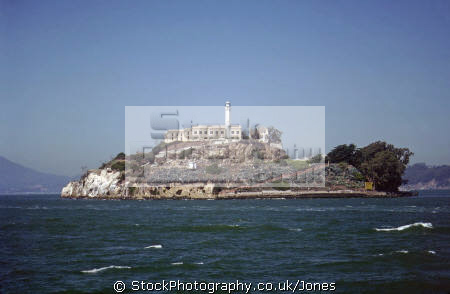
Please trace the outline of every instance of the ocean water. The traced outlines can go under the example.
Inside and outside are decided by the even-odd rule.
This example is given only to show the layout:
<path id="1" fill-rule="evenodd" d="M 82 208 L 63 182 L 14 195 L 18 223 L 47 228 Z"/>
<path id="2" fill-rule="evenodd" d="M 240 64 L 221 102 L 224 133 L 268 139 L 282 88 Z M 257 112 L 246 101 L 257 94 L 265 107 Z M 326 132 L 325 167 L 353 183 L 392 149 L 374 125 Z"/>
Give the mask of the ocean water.
<path id="1" fill-rule="evenodd" d="M 243 200 L 213 201 L 186 200 L 130 201 L 82 200 L 62 199 L 55 195 L 0 196 L 0 293 L 114 293 L 113 284 L 119 280 L 125 282 L 126 290 L 122 293 L 137 293 L 131 290 L 133 281 L 155 282 L 168 281 L 219 283 L 239 281 L 253 284 L 250 293 L 260 293 L 252 288 L 259 283 L 268 283 L 277 288 L 280 282 L 335 283 L 335 293 L 450 293 L 450 192 L 434 192 L 410 198 L 372 199 L 355 198 L 351 199 Z M 278 289 L 271 293 L 287 293 Z M 187 289 L 172 292 L 187 293 Z M 223 289 L 215 293 L 228 293 Z"/>

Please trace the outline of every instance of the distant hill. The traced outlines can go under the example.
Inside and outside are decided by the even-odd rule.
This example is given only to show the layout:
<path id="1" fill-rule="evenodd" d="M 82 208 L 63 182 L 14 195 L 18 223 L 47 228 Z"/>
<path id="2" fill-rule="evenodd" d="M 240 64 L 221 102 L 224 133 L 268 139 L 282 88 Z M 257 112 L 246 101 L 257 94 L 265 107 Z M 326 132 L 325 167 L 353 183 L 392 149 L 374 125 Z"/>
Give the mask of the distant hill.
<path id="1" fill-rule="evenodd" d="M 446 165 L 438 166 L 428 166 L 424 163 L 418 163 L 411 166 L 408 166 L 404 174 L 403 179 L 408 181 L 407 184 L 400 187 L 403 189 L 423 190 L 434 189 L 450 189 L 450 166 Z"/>
<path id="2" fill-rule="evenodd" d="M 70 179 L 69 177 L 50 174 L 39 172 L 15 163 L 1 156 L 0 157 L 0 194 L 36 193 L 60 193 L 62 188 Z"/>

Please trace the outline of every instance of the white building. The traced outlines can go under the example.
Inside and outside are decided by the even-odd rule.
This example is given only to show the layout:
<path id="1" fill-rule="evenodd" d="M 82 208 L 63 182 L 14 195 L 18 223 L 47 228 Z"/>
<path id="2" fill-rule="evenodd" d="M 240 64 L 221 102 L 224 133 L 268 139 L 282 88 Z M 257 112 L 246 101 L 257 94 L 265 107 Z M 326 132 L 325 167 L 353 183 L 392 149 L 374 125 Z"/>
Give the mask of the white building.
<path id="1" fill-rule="evenodd" d="M 242 139 L 242 129 L 241 125 L 237 124 L 231 124 L 231 104 L 228 100 L 225 105 L 225 125 L 194 125 L 189 128 L 180 129 L 176 130 L 168 130 L 165 135 L 165 143 L 168 143 L 176 141 L 192 141 L 215 140 L 225 140 L 238 141 Z"/>

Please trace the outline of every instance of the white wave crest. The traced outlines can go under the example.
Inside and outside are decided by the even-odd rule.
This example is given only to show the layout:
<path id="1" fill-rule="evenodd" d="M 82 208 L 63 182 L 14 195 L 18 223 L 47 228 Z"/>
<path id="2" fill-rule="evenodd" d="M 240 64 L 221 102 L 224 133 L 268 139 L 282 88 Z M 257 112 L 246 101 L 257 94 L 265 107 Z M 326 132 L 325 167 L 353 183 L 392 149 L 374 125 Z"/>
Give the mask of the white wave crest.
<path id="1" fill-rule="evenodd" d="M 402 226 L 401 226 L 394 228 L 375 228 L 376 231 L 402 231 L 408 229 L 412 227 L 420 227 L 429 228 L 433 228 L 433 227 L 432 223 L 428 223 L 419 222 Z"/>
<path id="2" fill-rule="evenodd" d="M 436 253 L 436 252 L 432 250 L 428 250 L 430 251 L 426 251 L 429 253 L 435 255 Z"/>
<path id="3" fill-rule="evenodd" d="M 162 245 L 158 244 L 156 245 L 151 245 L 144 248 L 146 249 L 155 248 L 159 249 L 162 248 Z"/>
<path id="4" fill-rule="evenodd" d="M 109 266 L 100 268 L 93 268 L 95 269 L 80 271 L 83 273 L 87 273 L 92 274 L 100 272 L 105 270 L 112 269 L 131 269 L 131 267 L 127 266 L 118 266 L 113 265 Z"/>
<path id="5" fill-rule="evenodd" d="M 293 231 L 299 232 L 303 230 L 300 228 L 291 228 L 288 230 Z"/>
<path id="6" fill-rule="evenodd" d="M 400 253 L 406 254 L 410 252 L 407 250 L 399 250 L 395 252 Z"/>
<path id="7" fill-rule="evenodd" d="M 173 262 L 175 263 L 170 263 L 173 265 L 183 265 L 183 262 Z"/>

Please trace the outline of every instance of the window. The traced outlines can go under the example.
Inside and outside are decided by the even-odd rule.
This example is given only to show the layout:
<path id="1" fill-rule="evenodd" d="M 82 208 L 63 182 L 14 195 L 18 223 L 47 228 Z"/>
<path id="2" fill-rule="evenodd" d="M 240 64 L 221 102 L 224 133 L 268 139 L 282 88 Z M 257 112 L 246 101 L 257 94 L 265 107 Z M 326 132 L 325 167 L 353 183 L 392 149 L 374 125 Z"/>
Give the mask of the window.
<path id="1" fill-rule="evenodd" d="M 218 135 L 218 131 L 215 131 L 215 134 Z"/>
<path id="2" fill-rule="evenodd" d="M 193 134 L 197 134 L 197 131 L 193 131 Z"/>
<path id="3" fill-rule="evenodd" d="M 239 131 L 236 131 L 236 134 L 239 134 Z"/>
<path id="4" fill-rule="evenodd" d="M 222 136 L 224 133 L 224 131 L 221 131 Z"/>
<path id="5" fill-rule="evenodd" d="M 210 132 L 210 135 L 214 134 L 213 133 L 212 129 Z"/>
<path id="6" fill-rule="evenodd" d="M 231 131 L 231 134 L 234 134 L 234 131 Z"/>
<path id="7" fill-rule="evenodd" d="M 199 131 L 199 134 L 202 134 L 202 131 Z"/>

